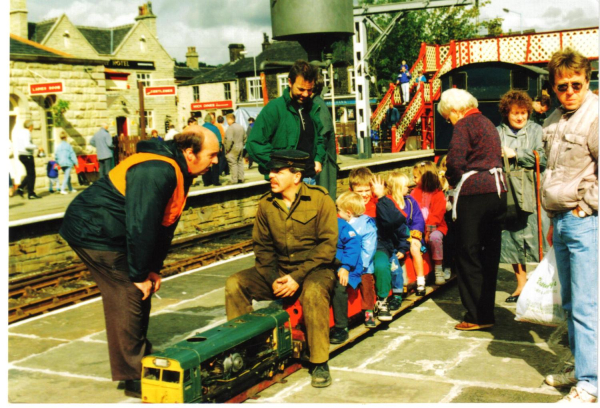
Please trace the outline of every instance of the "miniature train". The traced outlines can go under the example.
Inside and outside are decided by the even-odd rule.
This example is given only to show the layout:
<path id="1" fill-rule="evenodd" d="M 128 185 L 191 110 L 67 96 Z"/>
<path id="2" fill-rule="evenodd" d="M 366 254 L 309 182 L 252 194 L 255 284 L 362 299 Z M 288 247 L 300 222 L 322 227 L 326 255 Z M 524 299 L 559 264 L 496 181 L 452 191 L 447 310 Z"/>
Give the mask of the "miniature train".
<path id="1" fill-rule="evenodd" d="M 211 329 L 199 333 L 160 352 L 144 357 L 142 361 L 142 402 L 159 403 L 227 402 L 257 384 L 281 375 L 299 361 L 308 359 L 302 308 L 297 299 L 294 303 L 284 304 L 283 309 L 277 306 L 260 309 L 231 320 Z M 362 316 L 360 291 L 348 287 L 348 313 L 350 321 Z M 333 327 L 333 315 L 330 308 L 330 327 Z M 296 370 L 290 370 L 286 375 Z"/>

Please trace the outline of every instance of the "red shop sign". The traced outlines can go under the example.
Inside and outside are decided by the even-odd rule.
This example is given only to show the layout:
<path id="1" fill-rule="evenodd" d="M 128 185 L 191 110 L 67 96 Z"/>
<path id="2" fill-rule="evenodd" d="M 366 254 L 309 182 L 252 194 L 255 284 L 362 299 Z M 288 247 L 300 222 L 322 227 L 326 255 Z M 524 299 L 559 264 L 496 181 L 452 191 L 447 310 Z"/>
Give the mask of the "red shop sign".
<path id="1" fill-rule="evenodd" d="M 146 87 L 144 88 L 144 92 L 145 96 L 172 96 L 176 95 L 176 87 L 174 86 L 157 86 L 155 87 Z"/>
<path id="2" fill-rule="evenodd" d="M 29 91 L 30 95 L 38 95 L 49 94 L 64 93 L 64 85 L 63 81 L 58 81 L 56 82 L 45 83 L 31 84 L 29 86 Z"/>
<path id="3" fill-rule="evenodd" d="M 194 111 L 202 110 L 207 109 L 223 109 L 232 108 L 233 104 L 231 100 L 227 101 L 206 102 L 202 103 L 192 103 L 191 106 L 191 110 Z"/>

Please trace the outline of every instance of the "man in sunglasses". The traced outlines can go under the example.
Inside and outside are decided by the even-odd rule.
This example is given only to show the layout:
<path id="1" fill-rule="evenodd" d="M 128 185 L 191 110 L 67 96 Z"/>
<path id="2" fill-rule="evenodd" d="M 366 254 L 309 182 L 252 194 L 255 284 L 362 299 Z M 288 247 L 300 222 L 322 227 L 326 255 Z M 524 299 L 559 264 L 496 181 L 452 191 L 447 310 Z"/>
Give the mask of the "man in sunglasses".
<path id="1" fill-rule="evenodd" d="M 589 90 L 591 64 L 586 57 L 568 48 L 554 54 L 549 63 L 549 78 L 552 88 L 561 104 L 545 121 L 543 139 L 548 160 L 542 186 L 542 204 L 552 221 L 547 237 L 549 243 L 554 246 L 563 306 L 567 316 L 569 343 L 576 365 L 566 365 L 562 373 L 546 376 L 546 383 L 555 387 L 572 386 L 571 391 L 563 400 L 570 402 L 596 402 L 598 393 L 597 383 L 598 261 L 598 97 Z"/>

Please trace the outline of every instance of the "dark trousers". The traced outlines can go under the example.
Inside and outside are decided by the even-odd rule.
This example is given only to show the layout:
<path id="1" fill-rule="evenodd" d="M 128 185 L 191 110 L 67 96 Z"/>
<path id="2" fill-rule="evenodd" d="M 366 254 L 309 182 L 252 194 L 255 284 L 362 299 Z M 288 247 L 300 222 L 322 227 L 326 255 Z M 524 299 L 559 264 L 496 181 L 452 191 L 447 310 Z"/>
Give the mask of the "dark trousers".
<path id="1" fill-rule="evenodd" d="M 33 156 L 27 155 L 19 155 L 19 159 L 24 166 L 26 171 L 26 175 L 19 187 L 23 191 L 27 186 L 28 196 L 35 194 L 35 185 L 36 177 L 34 160 Z"/>
<path id="2" fill-rule="evenodd" d="M 458 201 L 457 216 L 455 223 L 456 240 L 455 245 L 457 252 L 455 263 L 458 276 L 458 283 L 462 304 L 467 310 L 463 321 L 479 324 L 495 324 L 494 311 L 496 286 L 500 256 L 502 224 L 506 210 L 506 193 L 502 193 L 500 198 L 496 192 L 487 194 L 460 196 Z"/>
<path id="3" fill-rule="evenodd" d="M 335 284 L 331 302 L 332 306 L 335 326 L 337 328 L 347 328 L 349 323 L 348 320 L 348 298 L 347 287 L 342 286 L 338 279 Z M 357 288 L 360 290 L 361 296 L 361 310 L 373 310 L 376 300 L 375 286 L 373 274 L 366 274 L 361 275 L 361 282 Z"/>
<path id="4" fill-rule="evenodd" d="M 332 270 L 326 269 L 321 269 L 309 273 L 300 287 L 296 292 L 295 297 L 299 296 L 300 302 L 302 306 L 311 363 L 319 364 L 329 360 L 329 315 L 330 297 L 336 278 Z M 229 277 L 226 283 L 225 294 L 226 311 L 228 320 L 253 311 L 252 300 L 274 300 L 272 282 L 268 282 L 255 268 L 248 268 Z"/>
<path id="5" fill-rule="evenodd" d="M 112 168 L 112 158 L 108 158 L 108 159 L 99 160 L 99 178 L 101 178 L 105 176 L 108 176 L 108 174 Z"/>
<path id="6" fill-rule="evenodd" d="M 127 254 L 109 251 L 100 251 L 75 247 L 71 247 L 77 254 L 88 268 L 101 293 L 103 303 L 112 377 L 113 381 L 141 379 L 141 359 L 146 355 L 151 354 L 152 345 L 147 339 L 147 334 L 151 305 L 151 296 L 142 302 L 143 293 L 129 280 L 128 271 Z"/>

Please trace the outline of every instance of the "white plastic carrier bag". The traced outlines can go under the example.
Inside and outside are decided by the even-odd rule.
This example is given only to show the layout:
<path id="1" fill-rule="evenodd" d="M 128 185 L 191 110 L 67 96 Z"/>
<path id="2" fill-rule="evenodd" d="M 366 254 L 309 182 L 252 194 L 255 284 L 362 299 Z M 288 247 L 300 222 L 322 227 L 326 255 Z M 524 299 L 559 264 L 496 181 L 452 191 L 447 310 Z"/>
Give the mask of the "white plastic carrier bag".
<path id="1" fill-rule="evenodd" d="M 552 246 L 545 257 L 539 264 L 532 274 L 528 278 L 527 282 L 520 295 L 517 303 L 515 320 L 551 326 L 555 326 L 559 325 L 565 321 L 565 314 L 562 306 L 561 293 L 561 286 L 559 281 L 555 255 Z"/>

